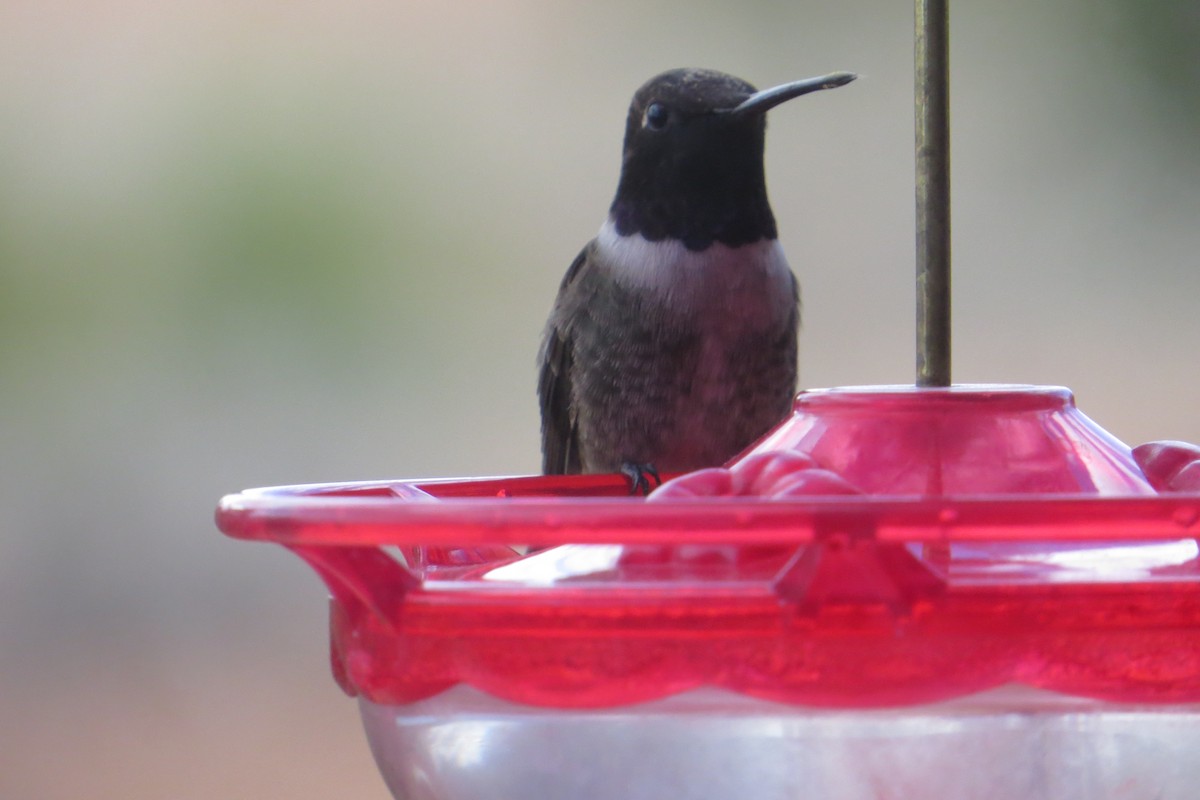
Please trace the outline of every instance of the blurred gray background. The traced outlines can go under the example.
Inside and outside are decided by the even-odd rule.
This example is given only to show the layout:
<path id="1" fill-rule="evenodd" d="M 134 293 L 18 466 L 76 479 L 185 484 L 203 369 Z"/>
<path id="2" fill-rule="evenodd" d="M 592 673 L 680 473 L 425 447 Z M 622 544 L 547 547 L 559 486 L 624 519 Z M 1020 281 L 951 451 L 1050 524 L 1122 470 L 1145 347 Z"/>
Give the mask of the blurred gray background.
<path id="1" fill-rule="evenodd" d="M 4 798 L 386 798 L 350 702 L 328 674 L 325 593 L 315 576 L 283 549 L 226 540 L 210 521 L 219 496 L 249 486 L 358 479 L 527 473 L 538 469 L 534 358 L 541 326 L 565 267 L 602 222 L 617 176 L 624 114 L 632 91 L 655 72 L 682 65 L 722 68 L 764 86 L 840 68 L 859 71 L 859 83 L 772 111 L 767 174 L 783 242 L 804 287 L 803 386 L 911 382 L 913 358 L 911 4 L 880 0 L 835 3 L 754 1 L 403 3 L 10 0 L 0 7 L 0 796 Z M 1068 384 L 1083 410 L 1130 444 L 1165 437 L 1200 441 L 1200 377 L 1192 356 L 1200 334 L 1200 15 L 1194 0 L 1076 0 L 958 3 L 952 9 L 956 381 Z"/>

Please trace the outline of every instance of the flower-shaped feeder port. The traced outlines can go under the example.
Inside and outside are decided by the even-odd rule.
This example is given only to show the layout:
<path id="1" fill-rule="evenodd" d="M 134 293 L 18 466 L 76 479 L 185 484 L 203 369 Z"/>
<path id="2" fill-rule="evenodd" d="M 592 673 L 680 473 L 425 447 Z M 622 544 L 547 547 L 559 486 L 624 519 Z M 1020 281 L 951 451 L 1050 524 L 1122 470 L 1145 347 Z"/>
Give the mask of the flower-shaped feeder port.
<path id="1" fill-rule="evenodd" d="M 619 475 L 334 484 L 253 490 L 222 499 L 217 524 L 231 537 L 280 543 L 307 560 L 330 588 L 333 672 L 346 693 L 358 696 L 371 747 L 391 792 L 402 798 L 840 798 L 1191 798 L 1200 782 L 1200 495 L 1200 449 L 1172 442 L 1130 450 L 1078 411 L 1068 390 L 1042 387 L 962 386 L 946 388 L 874 387 L 801 393 L 790 417 L 730 466 L 676 477 L 643 501 Z"/>

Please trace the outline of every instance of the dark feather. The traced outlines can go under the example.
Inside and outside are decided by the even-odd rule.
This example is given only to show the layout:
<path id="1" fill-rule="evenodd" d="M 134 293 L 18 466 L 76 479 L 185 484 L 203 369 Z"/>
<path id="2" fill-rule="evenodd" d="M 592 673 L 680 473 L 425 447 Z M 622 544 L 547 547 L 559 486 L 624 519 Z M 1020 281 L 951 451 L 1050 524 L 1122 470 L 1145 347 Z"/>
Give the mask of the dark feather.
<path id="1" fill-rule="evenodd" d="M 541 414 L 543 465 L 543 474 L 577 474 L 582 471 L 578 443 L 578 429 L 571 401 L 572 390 L 571 379 L 573 360 L 573 349 L 569 334 L 564 328 L 558 315 L 552 315 L 547 326 L 541 350 L 539 354 L 540 368 L 538 387 Z M 589 247 L 584 248 L 570 266 L 560 286 L 559 293 L 560 300 L 575 280 L 587 259 Z"/>

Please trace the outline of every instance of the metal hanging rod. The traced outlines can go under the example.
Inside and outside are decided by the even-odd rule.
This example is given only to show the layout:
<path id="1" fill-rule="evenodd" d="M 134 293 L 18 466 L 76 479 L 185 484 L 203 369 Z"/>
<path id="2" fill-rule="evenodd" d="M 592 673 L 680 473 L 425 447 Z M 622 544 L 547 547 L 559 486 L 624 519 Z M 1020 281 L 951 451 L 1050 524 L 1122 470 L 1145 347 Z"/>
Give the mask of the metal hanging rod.
<path id="1" fill-rule="evenodd" d="M 918 386 L 938 387 L 951 385 L 951 268 L 948 7 L 949 0 L 915 0 L 915 140 L 916 162 L 916 285 L 917 328 L 916 381 Z"/>

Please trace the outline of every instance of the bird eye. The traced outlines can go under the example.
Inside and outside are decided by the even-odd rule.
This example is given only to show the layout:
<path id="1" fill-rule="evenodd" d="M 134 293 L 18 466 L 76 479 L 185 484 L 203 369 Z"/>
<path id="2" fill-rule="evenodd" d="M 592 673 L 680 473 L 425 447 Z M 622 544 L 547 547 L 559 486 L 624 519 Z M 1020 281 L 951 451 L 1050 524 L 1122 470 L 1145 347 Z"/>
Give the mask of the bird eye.
<path id="1" fill-rule="evenodd" d="M 644 116 L 644 126 L 654 130 L 661 130 L 667 125 L 670 115 L 668 108 L 664 105 L 660 103 L 652 103 L 646 109 Z"/>

